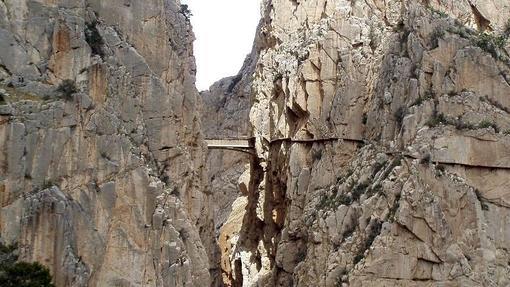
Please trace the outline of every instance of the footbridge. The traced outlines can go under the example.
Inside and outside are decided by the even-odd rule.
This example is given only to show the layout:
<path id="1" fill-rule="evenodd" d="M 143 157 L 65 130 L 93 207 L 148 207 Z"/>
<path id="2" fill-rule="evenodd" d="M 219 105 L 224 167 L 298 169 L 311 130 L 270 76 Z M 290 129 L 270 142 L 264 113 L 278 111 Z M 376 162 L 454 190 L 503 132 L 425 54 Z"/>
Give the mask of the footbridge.
<path id="1" fill-rule="evenodd" d="M 206 139 L 205 141 L 209 149 L 221 149 L 232 150 L 250 153 L 250 154 L 254 154 L 255 138 L 251 137 L 247 137 L 245 138 L 241 137 L 239 138 L 230 138 L 210 139 Z"/>

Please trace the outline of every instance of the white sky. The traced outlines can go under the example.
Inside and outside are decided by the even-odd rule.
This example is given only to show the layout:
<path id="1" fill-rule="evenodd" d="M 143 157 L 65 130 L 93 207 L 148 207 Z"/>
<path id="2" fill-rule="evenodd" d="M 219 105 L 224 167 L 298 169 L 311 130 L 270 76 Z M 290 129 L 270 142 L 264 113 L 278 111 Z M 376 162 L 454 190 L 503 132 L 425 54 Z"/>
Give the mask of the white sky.
<path id="1" fill-rule="evenodd" d="M 191 19 L 196 39 L 194 43 L 194 51 L 197 63 L 197 86 L 198 90 L 207 90 L 213 83 L 222 78 L 236 75 L 242 66 L 246 56 L 251 50 L 257 26 L 260 16 L 260 0 L 181 0 L 181 3 L 188 5 L 193 15 Z"/>

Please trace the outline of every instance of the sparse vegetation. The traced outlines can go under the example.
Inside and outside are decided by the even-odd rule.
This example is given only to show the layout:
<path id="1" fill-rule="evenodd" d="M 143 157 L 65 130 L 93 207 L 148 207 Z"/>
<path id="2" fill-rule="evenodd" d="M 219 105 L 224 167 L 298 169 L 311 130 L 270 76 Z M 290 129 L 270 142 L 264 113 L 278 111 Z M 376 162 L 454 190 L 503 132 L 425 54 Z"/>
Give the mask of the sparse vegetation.
<path id="1" fill-rule="evenodd" d="M 506 24 L 505 24 L 503 32 L 503 36 L 507 38 L 510 38 L 510 20 L 509 18 Z"/>
<path id="2" fill-rule="evenodd" d="M 477 125 L 472 125 L 474 124 L 464 122 L 461 118 L 455 119 L 450 119 L 441 113 L 434 113 L 431 117 L 425 124 L 430 127 L 436 127 L 441 124 L 446 125 L 450 125 L 454 126 L 458 130 L 470 130 L 486 128 L 490 127 L 494 129 L 497 134 L 499 132 L 499 128 L 495 122 L 486 119 L 481 122 Z"/>
<path id="3" fill-rule="evenodd" d="M 352 200 L 355 201 L 359 200 L 360 197 L 366 192 L 369 185 L 369 184 L 365 182 L 361 182 L 363 183 L 360 183 L 354 187 L 351 193 L 352 195 Z"/>
<path id="4" fill-rule="evenodd" d="M 187 21 L 188 19 L 188 22 L 193 15 L 187 4 L 181 4 L 180 11 L 181 14 L 183 14 Z"/>
<path id="5" fill-rule="evenodd" d="M 22 262 L 18 262 L 17 247 L 16 245 L 5 245 L 0 243 L 0 286 L 7 287 L 54 287 L 50 273 L 47 268 L 36 262 L 32 263 Z"/>
<path id="6" fill-rule="evenodd" d="M 445 31 L 442 29 L 438 27 L 431 33 L 431 44 L 432 48 L 437 48 L 439 45 L 439 40 L 445 37 Z"/>
<path id="7" fill-rule="evenodd" d="M 91 21 L 93 22 L 86 23 L 85 32 L 84 30 L 85 36 L 86 42 L 87 42 L 91 49 L 92 55 L 98 55 L 102 58 L 104 57 L 104 53 L 103 48 L 104 42 L 97 28 L 97 21 Z"/>
<path id="8" fill-rule="evenodd" d="M 383 188 L 381 183 L 377 183 L 372 187 L 367 190 L 366 194 L 368 198 L 376 194 L 378 194 L 382 192 Z"/>
<path id="9" fill-rule="evenodd" d="M 481 95 L 479 98 L 480 101 L 485 102 L 492 105 L 501 110 L 507 112 L 505 113 L 510 113 L 510 109 L 505 106 L 496 100 L 492 98 L 489 98 L 487 95 L 483 97 Z M 502 75 L 504 77 L 505 77 L 503 73 Z"/>
<path id="10" fill-rule="evenodd" d="M 476 33 L 475 31 L 469 28 L 464 26 L 457 20 L 455 20 L 455 22 L 457 26 L 455 27 L 448 28 L 448 31 L 452 33 L 456 34 L 463 38 L 468 39 L 472 38 Z"/>
<path id="11" fill-rule="evenodd" d="M 388 216 L 387 217 L 389 222 L 394 222 L 395 220 L 395 216 L 397 211 L 400 206 L 400 200 L 401 196 L 399 193 L 395 198 L 394 204 L 393 205 L 389 210 Z"/>
<path id="12" fill-rule="evenodd" d="M 504 35 L 497 35 L 490 33 L 482 32 L 477 35 L 473 40 L 475 44 L 483 50 L 489 53 L 496 59 L 501 59 L 503 55 L 501 49 L 503 49 L 507 39 Z"/>
<path id="13" fill-rule="evenodd" d="M 471 129 L 475 129 L 475 126 L 469 123 L 467 123 L 463 121 L 459 118 L 454 123 L 455 126 L 457 130 L 464 130 Z"/>
<path id="14" fill-rule="evenodd" d="M 61 94 L 62 98 L 69 101 L 73 99 L 73 94 L 77 92 L 77 89 L 74 81 L 69 79 L 65 79 L 67 80 L 62 81 L 60 85 L 58 86 L 57 91 L 58 92 Z"/>
<path id="15" fill-rule="evenodd" d="M 457 34 L 462 37 L 471 41 L 475 45 L 479 47 L 483 50 L 489 53 L 497 60 L 504 61 L 508 60 L 508 56 L 504 49 L 507 42 L 510 37 L 510 19 L 503 29 L 502 33 L 499 35 L 493 32 L 490 33 L 486 32 L 478 32 L 474 30 L 468 28 L 458 21 L 454 21 L 457 27 L 447 29 L 449 32 Z"/>
<path id="16" fill-rule="evenodd" d="M 348 280 L 343 279 L 345 278 L 348 273 L 345 267 L 343 268 L 342 268 L 338 275 L 337 280 L 335 285 L 337 285 L 334 287 L 342 287 L 343 285 L 343 283 L 348 283 Z"/>
<path id="17" fill-rule="evenodd" d="M 486 119 L 479 123 L 478 128 L 484 129 L 485 128 L 493 128 L 497 134 L 499 132 L 499 128 L 496 123 L 487 119 Z"/>
<path id="18" fill-rule="evenodd" d="M 444 115 L 445 114 L 434 112 L 430 119 L 425 123 L 427 126 L 432 127 L 436 127 L 441 124 L 445 124 L 446 123 L 446 119 Z"/>
<path id="19" fill-rule="evenodd" d="M 428 8 L 433 14 L 437 15 L 442 18 L 447 18 L 448 16 L 449 15 L 445 12 L 440 10 L 438 10 L 430 6 Z"/>
<path id="20" fill-rule="evenodd" d="M 386 165 L 387 161 L 385 159 L 384 161 L 378 162 L 375 163 L 372 168 L 373 168 L 372 172 L 372 176 L 370 177 L 374 178 L 379 171 Z"/>

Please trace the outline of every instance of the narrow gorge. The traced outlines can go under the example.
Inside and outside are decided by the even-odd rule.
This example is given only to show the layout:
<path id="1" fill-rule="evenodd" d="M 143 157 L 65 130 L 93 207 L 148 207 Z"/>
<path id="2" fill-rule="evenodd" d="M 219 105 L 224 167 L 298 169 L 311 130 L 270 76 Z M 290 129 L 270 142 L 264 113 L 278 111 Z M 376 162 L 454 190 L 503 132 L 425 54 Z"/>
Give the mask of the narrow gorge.
<path id="1" fill-rule="evenodd" d="M 197 91 L 191 12 L 177 0 L 0 0 L 0 267 L 4 265 L 4 250 L 15 249 L 19 261 L 39 262 L 49 270 L 55 286 L 270 286 L 510 286 L 510 83 L 510 2 L 502 0 L 262 0 L 261 17 L 252 48 L 238 74 L 218 81 L 206 91 Z M 248 148 L 215 149 L 207 143 L 213 139 L 242 139 L 251 142 Z"/>

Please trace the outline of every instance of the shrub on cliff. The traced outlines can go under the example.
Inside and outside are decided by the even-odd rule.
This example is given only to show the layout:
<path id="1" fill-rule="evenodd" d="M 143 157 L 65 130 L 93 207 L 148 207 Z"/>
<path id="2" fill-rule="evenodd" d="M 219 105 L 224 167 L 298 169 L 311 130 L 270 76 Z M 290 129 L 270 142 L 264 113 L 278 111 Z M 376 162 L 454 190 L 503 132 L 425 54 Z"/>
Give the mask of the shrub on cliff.
<path id="1" fill-rule="evenodd" d="M 17 245 L 11 245 L 7 246 L 0 243 L 0 286 L 5 287 L 55 287 L 51 282 L 52 278 L 48 269 L 39 263 L 16 262 L 18 258 L 17 253 Z"/>
<path id="2" fill-rule="evenodd" d="M 71 100 L 73 99 L 72 95 L 77 92 L 77 89 L 74 81 L 69 79 L 62 81 L 57 90 L 65 100 Z"/>
<path id="3" fill-rule="evenodd" d="M 180 13 L 184 15 L 187 21 L 188 20 L 191 18 L 192 14 L 192 13 L 189 8 L 189 6 L 185 4 L 181 4 L 180 11 Z"/>
<path id="4" fill-rule="evenodd" d="M 9 287 L 55 287 L 51 282 L 51 276 L 48 269 L 37 262 L 33 263 L 22 262 L 18 262 L 12 265 L 2 266 L 0 268 L 0 286 Z"/>

